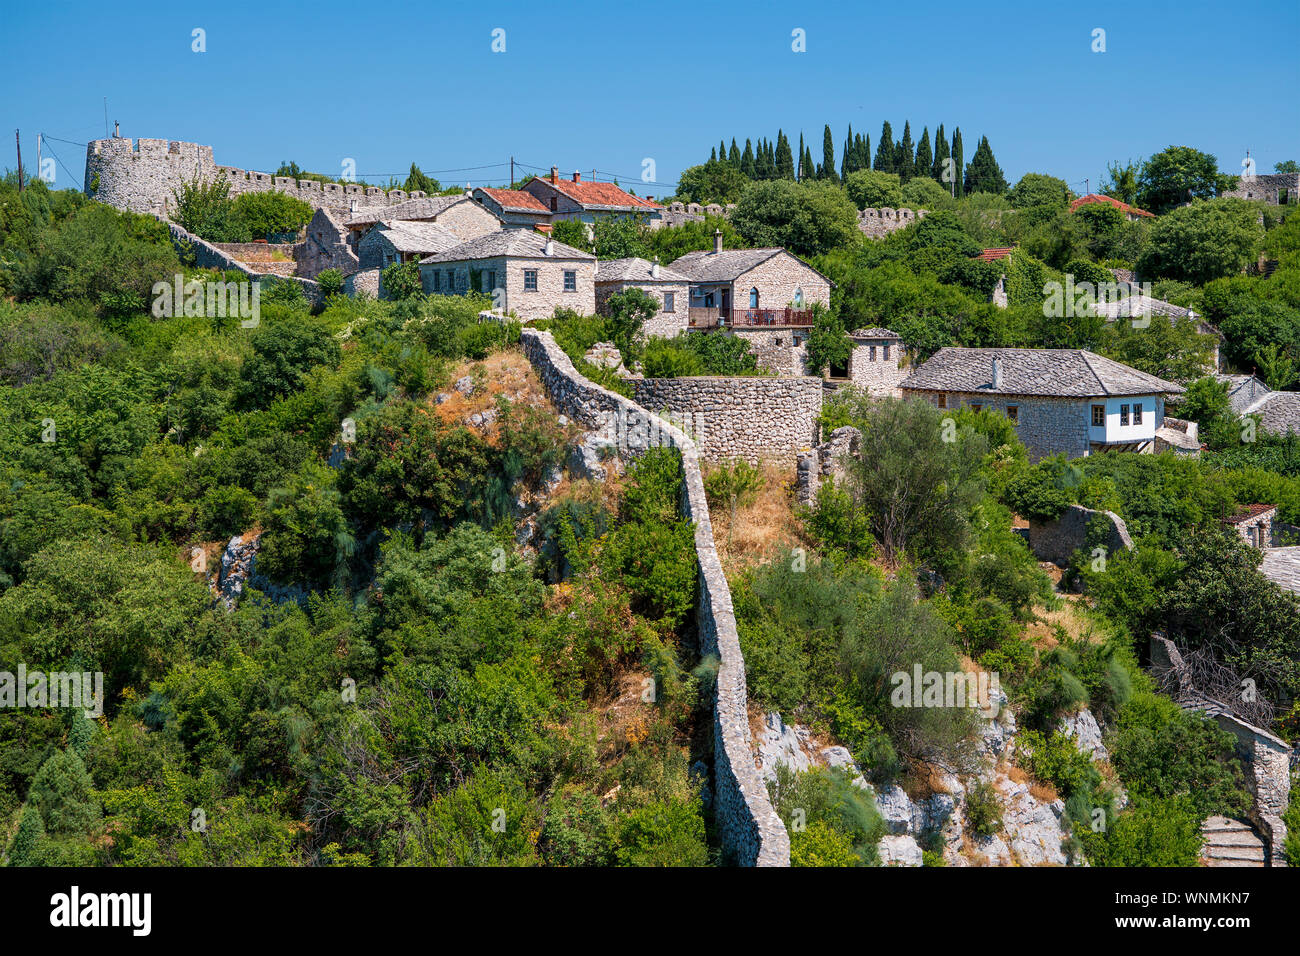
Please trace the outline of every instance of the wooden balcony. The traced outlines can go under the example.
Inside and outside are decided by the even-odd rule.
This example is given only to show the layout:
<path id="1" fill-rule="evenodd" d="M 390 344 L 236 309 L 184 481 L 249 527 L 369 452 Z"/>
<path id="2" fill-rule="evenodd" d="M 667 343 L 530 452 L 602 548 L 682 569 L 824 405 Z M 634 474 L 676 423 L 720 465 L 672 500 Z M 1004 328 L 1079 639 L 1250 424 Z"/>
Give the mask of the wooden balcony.
<path id="1" fill-rule="evenodd" d="M 720 327 L 751 328 L 811 327 L 813 323 L 813 313 L 811 309 L 723 309 L 715 307 L 689 307 L 689 324 L 691 328 L 704 329 Z"/>

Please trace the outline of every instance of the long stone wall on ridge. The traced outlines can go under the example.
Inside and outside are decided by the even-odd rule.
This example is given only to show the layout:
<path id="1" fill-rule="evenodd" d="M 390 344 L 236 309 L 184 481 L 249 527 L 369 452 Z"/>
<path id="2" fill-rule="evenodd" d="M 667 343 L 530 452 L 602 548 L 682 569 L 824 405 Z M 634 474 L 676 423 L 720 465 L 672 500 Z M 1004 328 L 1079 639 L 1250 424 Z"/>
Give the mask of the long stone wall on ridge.
<path id="1" fill-rule="evenodd" d="M 625 397 L 595 385 L 579 373 L 548 332 L 524 328 L 521 344 L 557 409 L 589 427 L 612 429 L 611 437 L 621 452 L 635 456 L 653 447 L 674 447 L 680 452 L 683 470 L 682 515 L 694 522 L 700 593 L 697 610 L 697 624 L 702 652 L 718 657 L 713 728 L 714 814 L 724 851 L 730 860 L 742 865 L 789 866 L 789 835 L 772 806 L 752 754 L 745 670 L 729 588 L 716 550 L 696 446 L 684 432 Z"/>

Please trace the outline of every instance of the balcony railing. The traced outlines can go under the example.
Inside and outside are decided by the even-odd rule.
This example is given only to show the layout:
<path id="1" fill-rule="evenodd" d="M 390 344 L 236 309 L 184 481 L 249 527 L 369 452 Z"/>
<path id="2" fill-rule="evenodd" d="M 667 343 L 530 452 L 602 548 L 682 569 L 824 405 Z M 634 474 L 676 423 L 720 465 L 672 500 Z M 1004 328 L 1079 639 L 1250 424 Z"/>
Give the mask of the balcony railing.
<path id="1" fill-rule="evenodd" d="M 811 327 L 813 323 L 813 313 L 811 309 L 723 309 L 715 307 L 691 307 L 689 311 L 690 328 L 736 327 L 741 328 L 784 327 Z"/>

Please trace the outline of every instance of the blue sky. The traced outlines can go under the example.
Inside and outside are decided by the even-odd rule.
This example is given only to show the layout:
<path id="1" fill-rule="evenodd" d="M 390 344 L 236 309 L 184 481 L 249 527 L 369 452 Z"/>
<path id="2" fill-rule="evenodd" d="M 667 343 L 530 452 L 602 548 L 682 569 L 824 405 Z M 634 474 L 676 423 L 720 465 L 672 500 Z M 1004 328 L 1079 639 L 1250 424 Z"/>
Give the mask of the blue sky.
<path id="1" fill-rule="evenodd" d="M 986 134 L 1010 182 L 1029 170 L 1059 175 L 1081 193 L 1087 176 L 1095 190 L 1109 160 L 1137 160 L 1173 143 L 1214 152 L 1224 171 L 1238 172 L 1247 147 L 1266 173 L 1281 159 L 1300 159 L 1300 62 L 1296 55 L 1300 2 L 1254 2 L 1242 11 L 1218 2 L 1100 3 L 901 4 L 713 2 L 624 4 L 615 2 L 404 4 L 311 3 L 300 12 L 282 12 L 284 5 L 146 3 L 23 3 L 8 12 L 0 52 L 9 82 L 4 133 L 21 128 L 25 163 L 33 164 L 37 132 L 79 143 L 104 135 L 104 97 L 123 134 L 210 143 L 220 164 L 271 172 L 283 160 L 338 176 L 347 157 L 373 182 L 416 163 L 445 183 L 498 184 L 509 176 L 507 161 L 617 176 L 642 194 L 667 195 L 682 168 L 703 161 L 719 139 L 805 134 L 820 162 L 822 125 L 830 122 L 838 154 L 848 123 L 877 141 L 883 119 L 914 129 L 961 126 L 968 159 Z M 55 140 L 59 185 L 80 184 L 85 149 Z M 659 186 L 639 183 L 645 159 L 653 159 Z M 192 52 L 194 28 L 206 30 L 206 53 Z M 806 53 L 792 52 L 794 29 L 805 31 Z M 505 30 L 505 53 L 492 52 L 493 30 Z M 1106 52 L 1091 51 L 1096 28 L 1105 29 Z M 12 140 L 0 153 L 0 167 L 14 167 Z"/>

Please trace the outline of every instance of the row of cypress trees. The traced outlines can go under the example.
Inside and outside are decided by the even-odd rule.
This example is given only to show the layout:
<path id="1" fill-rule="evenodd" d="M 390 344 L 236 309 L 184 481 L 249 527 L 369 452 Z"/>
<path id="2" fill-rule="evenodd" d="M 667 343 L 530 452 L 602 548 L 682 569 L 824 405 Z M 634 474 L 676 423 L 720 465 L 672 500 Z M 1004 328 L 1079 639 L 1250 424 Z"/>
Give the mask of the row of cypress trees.
<path id="1" fill-rule="evenodd" d="M 711 153 L 710 160 L 725 160 L 751 180 L 782 179 L 841 181 L 854 171 L 868 169 L 897 174 L 903 182 L 920 177 L 930 177 L 959 195 L 980 191 L 1003 193 L 1008 187 L 986 137 L 982 137 L 969 165 L 964 166 L 964 147 L 959 126 L 948 138 L 941 122 L 932 139 L 928 127 L 923 128 L 919 141 L 914 143 L 909 120 L 905 122 L 902 138 L 896 141 L 890 122 L 883 122 L 873 161 L 870 136 L 853 132 L 851 123 L 841 149 L 841 157 L 837 170 L 834 143 L 830 126 L 824 126 L 821 163 L 815 163 L 810 148 L 801 133 L 797 154 L 783 130 L 779 130 L 776 142 L 761 137 L 756 143 L 747 138 L 742 150 L 733 136 L 729 148 L 723 139 Z"/>

